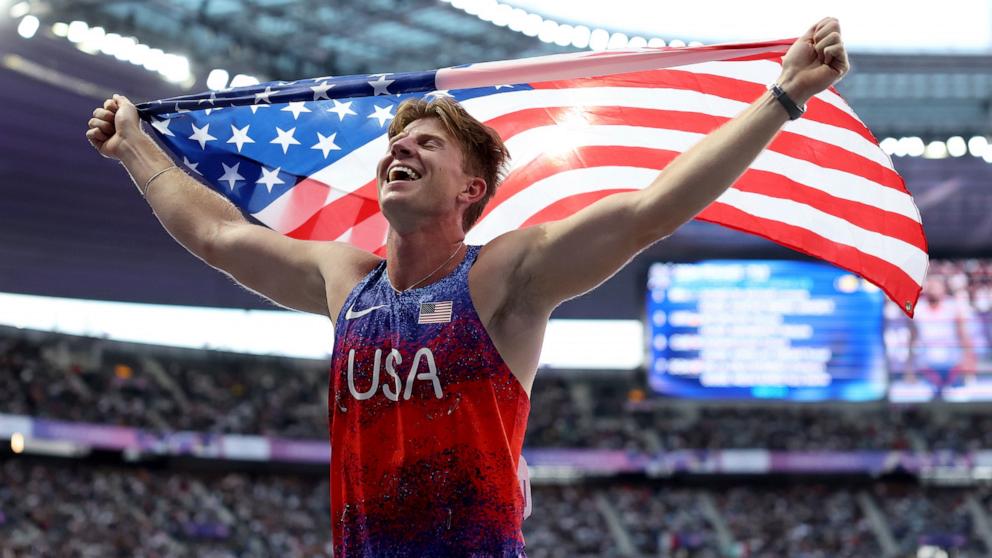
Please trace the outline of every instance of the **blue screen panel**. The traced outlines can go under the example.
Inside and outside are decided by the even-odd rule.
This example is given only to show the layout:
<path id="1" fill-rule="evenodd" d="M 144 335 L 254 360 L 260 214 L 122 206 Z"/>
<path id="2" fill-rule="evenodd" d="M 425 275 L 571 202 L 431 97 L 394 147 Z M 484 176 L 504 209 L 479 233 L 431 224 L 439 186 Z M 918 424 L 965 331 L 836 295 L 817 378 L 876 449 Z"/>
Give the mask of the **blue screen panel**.
<path id="1" fill-rule="evenodd" d="M 848 272 L 826 264 L 794 261 L 714 260 L 688 264 L 655 264 L 649 269 L 647 299 L 648 385 L 658 394 L 695 399 L 767 399 L 805 401 L 875 401 L 885 396 L 887 375 L 882 331 L 884 295 L 874 286 Z"/>

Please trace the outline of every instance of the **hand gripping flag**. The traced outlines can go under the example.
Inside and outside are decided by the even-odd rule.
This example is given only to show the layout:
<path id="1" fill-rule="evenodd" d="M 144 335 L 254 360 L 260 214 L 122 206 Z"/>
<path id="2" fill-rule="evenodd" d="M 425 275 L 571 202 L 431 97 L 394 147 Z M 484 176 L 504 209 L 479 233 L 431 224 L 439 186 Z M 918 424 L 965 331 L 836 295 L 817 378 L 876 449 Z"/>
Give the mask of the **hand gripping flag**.
<path id="1" fill-rule="evenodd" d="M 398 104 L 409 98 L 448 95 L 501 134 L 513 157 L 508 175 L 466 240 L 481 244 L 509 230 L 562 218 L 612 193 L 645 188 L 672 159 L 753 102 L 779 76 L 781 58 L 793 40 L 757 43 L 576 53 L 471 65 L 428 72 L 332 77 L 270 83 L 149 102 L 137 107 L 159 137 L 194 174 L 266 226 L 294 238 L 343 241 L 383 255 L 388 224 L 378 208 L 375 167 L 387 147 L 386 131 Z M 911 317 L 929 262 L 918 208 L 871 133 L 832 87 L 810 100 L 804 118 L 790 122 L 740 179 L 696 218 L 754 234 L 853 271 L 883 289 Z"/>

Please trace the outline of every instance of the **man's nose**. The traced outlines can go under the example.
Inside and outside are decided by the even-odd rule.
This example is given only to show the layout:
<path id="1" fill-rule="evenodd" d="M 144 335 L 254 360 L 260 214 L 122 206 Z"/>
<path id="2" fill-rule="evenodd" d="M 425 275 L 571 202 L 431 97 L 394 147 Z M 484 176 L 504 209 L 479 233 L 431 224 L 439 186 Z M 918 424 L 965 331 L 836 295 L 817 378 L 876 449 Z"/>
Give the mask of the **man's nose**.
<path id="1" fill-rule="evenodd" d="M 390 151 L 394 158 L 400 156 L 409 156 L 413 154 L 413 151 L 410 145 L 408 138 L 403 138 L 393 143 Z"/>

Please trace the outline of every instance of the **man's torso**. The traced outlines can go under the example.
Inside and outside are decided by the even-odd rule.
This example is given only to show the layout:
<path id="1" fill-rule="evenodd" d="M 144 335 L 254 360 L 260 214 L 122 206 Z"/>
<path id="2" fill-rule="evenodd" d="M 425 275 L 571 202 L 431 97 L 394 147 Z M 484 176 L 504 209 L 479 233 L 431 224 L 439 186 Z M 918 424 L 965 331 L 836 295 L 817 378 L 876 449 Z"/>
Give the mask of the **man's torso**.
<path id="1" fill-rule="evenodd" d="M 519 529 L 524 504 L 517 475 L 529 402 L 527 394 L 498 351 L 474 305 L 469 271 L 478 248 L 474 246 L 455 270 L 433 284 L 399 293 L 390 285 L 383 262 L 379 264 L 348 294 L 337 317 L 329 403 L 332 456 L 332 508 L 336 548 L 346 556 L 384 555 L 400 556 L 412 550 L 445 557 L 456 549 L 476 549 L 480 556 L 515 556 L 523 549 Z"/>

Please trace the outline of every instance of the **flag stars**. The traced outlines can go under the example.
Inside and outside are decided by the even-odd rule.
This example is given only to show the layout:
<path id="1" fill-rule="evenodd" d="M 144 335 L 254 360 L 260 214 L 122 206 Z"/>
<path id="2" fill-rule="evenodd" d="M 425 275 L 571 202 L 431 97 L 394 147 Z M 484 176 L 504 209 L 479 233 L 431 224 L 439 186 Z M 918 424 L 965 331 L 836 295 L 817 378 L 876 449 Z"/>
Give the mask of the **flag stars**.
<path id="1" fill-rule="evenodd" d="M 269 142 L 271 143 L 278 144 L 282 146 L 284 154 L 287 154 L 289 145 L 300 145 L 300 142 L 294 138 L 296 127 L 292 128 L 287 131 L 282 130 L 281 128 L 277 127 L 276 129 L 277 133 L 277 137 Z"/>
<path id="2" fill-rule="evenodd" d="M 265 108 L 270 108 L 271 105 L 265 104 L 253 104 L 248 106 L 251 110 L 254 115 L 258 109 Z"/>
<path id="3" fill-rule="evenodd" d="M 269 98 L 273 93 L 271 86 L 267 86 L 263 92 L 255 94 L 254 104 L 260 104 L 261 102 L 270 103 L 272 102 Z"/>
<path id="4" fill-rule="evenodd" d="M 250 125 L 246 125 L 241 129 L 236 128 L 232 123 L 231 127 L 232 133 L 232 137 L 226 141 L 229 143 L 234 143 L 236 146 L 239 153 L 241 152 L 242 148 L 245 143 L 255 143 L 254 140 L 247 135 Z"/>
<path id="5" fill-rule="evenodd" d="M 278 175 L 281 170 L 281 166 L 271 170 L 262 167 L 260 176 L 256 183 L 266 186 L 268 193 L 271 194 L 274 186 L 285 183 Z"/>
<path id="6" fill-rule="evenodd" d="M 370 119 L 374 118 L 378 120 L 380 127 L 384 126 L 385 122 L 393 118 L 394 116 L 391 112 L 394 105 L 386 105 L 385 107 L 381 107 L 375 104 L 375 111 L 367 117 Z"/>
<path id="7" fill-rule="evenodd" d="M 301 101 L 297 102 L 289 102 L 286 107 L 282 108 L 281 111 L 291 112 L 295 121 L 301 112 L 306 112 L 308 113 L 312 111 L 305 107 L 305 101 Z"/>
<path id="8" fill-rule="evenodd" d="M 389 80 L 385 78 L 386 74 L 381 74 L 375 81 L 368 81 L 368 84 L 374 88 L 373 96 L 392 94 L 388 91 L 388 87 L 396 80 Z"/>
<path id="9" fill-rule="evenodd" d="M 202 176 L 201 172 L 197 170 L 199 164 L 191 161 L 185 156 L 183 156 L 183 161 L 184 165 L 197 174 Z"/>
<path id="10" fill-rule="evenodd" d="M 429 93 L 424 96 L 430 99 L 449 98 L 454 98 L 454 96 L 450 94 L 448 90 L 437 90 Z"/>
<path id="11" fill-rule="evenodd" d="M 167 136 L 175 136 L 169 129 L 169 127 L 171 120 L 167 119 L 161 120 L 156 119 L 152 119 L 151 124 L 158 132 L 160 135 Z"/>
<path id="12" fill-rule="evenodd" d="M 229 167 L 227 164 L 221 163 L 224 169 L 224 174 L 218 178 L 218 182 L 228 182 L 228 188 L 233 191 L 237 182 L 245 180 L 238 172 L 240 163 L 235 163 L 234 167 Z"/>
<path id="13" fill-rule="evenodd" d="M 319 140 L 317 144 L 313 145 L 310 149 L 317 149 L 321 150 L 325 159 L 326 159 L 331 150 L 338 150 L 342 149 L 333 142 L 337 133 L 333 133 L 328 136 L 325 136 L 318 132 L 317 135 Z"/>
<path id="14" fill-rule="evenodd" d="M 209 134 L 209 123 L 200 128 L 198 128 L 195 124 L 191 125 L 194 132 L 188 139 L 198 141 L 201 147 L 201 151 L 205 149 L 205 144 L 210 141 L 216 140 L 217 138 Z"/>
<path id="15" fill-rule="evenodd" d="M 339 117 L 339 121 L 343 121 L 346 115 L 357 115 L 357 113 L 350 108 L 352 103 L 351 101 L 346 102 L 342 102 L 334 98 L 333 102 L 335 107 L 327 109 L 327 112 L 331 112 L 336 113 Z"/>
<path id="16" fill-rule="evenodd" d="M 325 81 L 315 86 L 311 86 L 310 89 L 314 92 L 313 101 L 316 101 L 320 99 L 326 99 L 330 100 L 327 91 L 335 86 L 334 84 L 329 84 Z"/>

